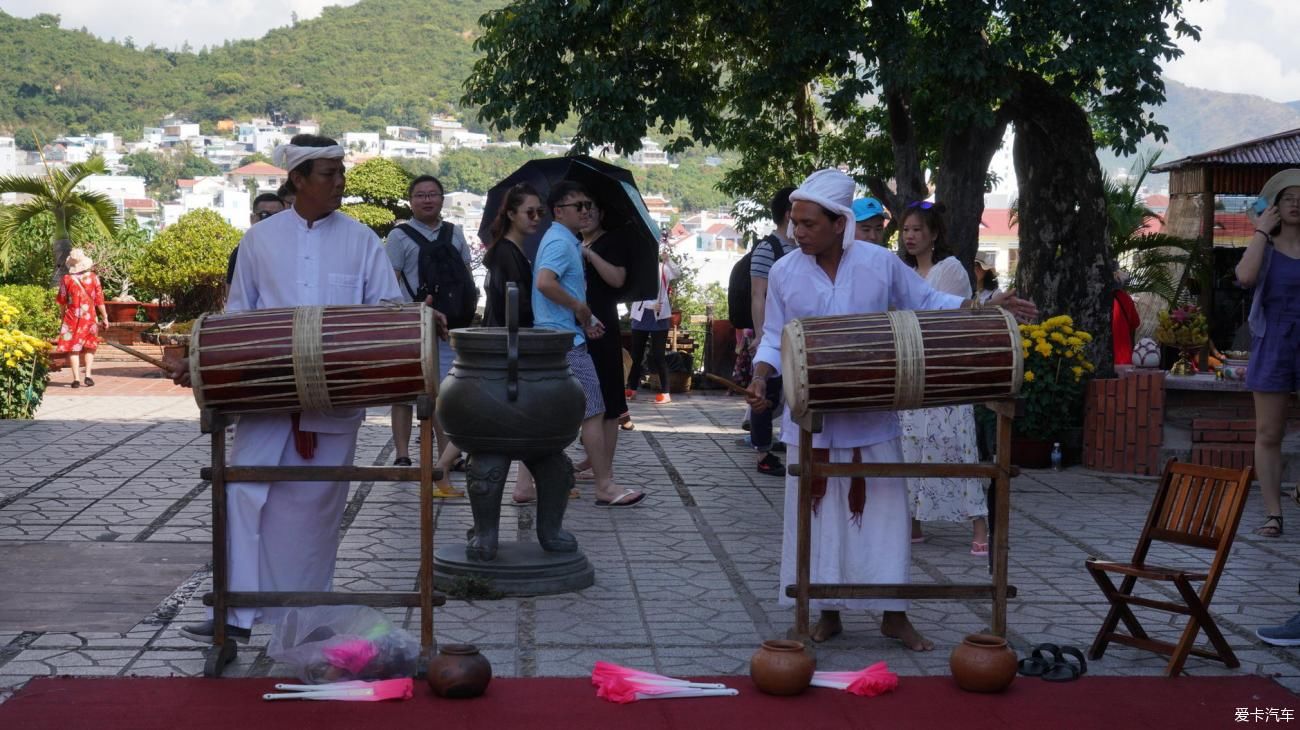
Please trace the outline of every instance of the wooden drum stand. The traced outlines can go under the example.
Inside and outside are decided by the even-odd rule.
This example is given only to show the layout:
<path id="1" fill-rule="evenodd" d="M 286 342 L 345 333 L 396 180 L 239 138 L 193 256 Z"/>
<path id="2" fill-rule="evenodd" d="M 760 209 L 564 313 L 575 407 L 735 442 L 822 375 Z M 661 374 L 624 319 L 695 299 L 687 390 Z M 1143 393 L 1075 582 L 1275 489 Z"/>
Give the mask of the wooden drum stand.
<path id="1" fill-rule="evenodd" d="M 416 415 L 419 420 L 420 463 L 418 467 L 384 466 L 227 466 L 226 461 L 226 427 L 231 421 L 224 413 L 205 407 L 201 413 L 201 431 L 211 434 L 211 467 L 201 469 L 201 477 L 211 481 L 213 504 L 212 535 L 213 557 L 213 590 L 202 597 L 204 604 L 214 609 L 214 645 L 206 657 L 204 675 L 216 678 L 237 655 L 237 644 L 225 632 L 227 609 L 253 607 L 296 607 L 330 605 L 363 605 L 375 607 L 418 607 L 420 611 L 422 666 L 430 659 L 435 645 L 433 631 L 433 607 L 445 604 L 446 596 L 433 592 L 432 571 L 433 539 L 432 488 L 434 480 L 442 477 L 441 470 L 433 467 L 435 460 L 432 426 L 434 399 L 422 394 L 416 401 Z M 229 570 L 227 548 L 227 482 L 306 481 L 417 481 L 419 485 L 420 515 L 420 565 L 416 592 L 237 592 L 228 590 Z"/>
<path id="2" fill-rule="evenodd" d="M 1005 637 L 1007 599 L 1016 595 L 1016 587 L 1008 585 L 1007 564 L 1009 552 L 1008 534 L 1010 478 L 1018 474 L 1018 469 L 1010 464 L 1012 421 L 1017 403 L 1010 399 L 985 403 L 997 415 L 997 436 L 996 459 L 994 463 L 960 464 L 865 463 L 855 464 L 834 464 L 814 459 L 812 452 L 812 435 L 821 431 L 821 414 L 814 411 L 800 421 L 799 463 L 789 465 L 790 472 L 800 478 L 797 520 L 796 584 L 785 586 L 785 594 L 796 599 L 795 631 L 802 639 L 810 636 L 810 599 L 864 599 L 871 598 L 960 600 L 991 597 L 993 602 L 990 631 Z M 993 582 L 960 584 L 816 584 L 810 582 L 812 496 L 812 480 L 818 477 L 956 477 L 993 479 L 993 491 L 989 520 Z"/>

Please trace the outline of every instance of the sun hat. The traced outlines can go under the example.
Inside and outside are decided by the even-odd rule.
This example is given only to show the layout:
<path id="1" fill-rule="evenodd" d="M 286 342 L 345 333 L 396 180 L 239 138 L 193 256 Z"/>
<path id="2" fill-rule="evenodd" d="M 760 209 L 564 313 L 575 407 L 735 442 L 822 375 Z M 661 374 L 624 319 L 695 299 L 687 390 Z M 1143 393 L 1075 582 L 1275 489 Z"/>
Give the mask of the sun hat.
<path id="1" fill-rule="evenodd" d="M 986 251 L 978 252 L 975 256 L 974 261 L 986 270 L 996 274 L 996 252 Z"/>
<path id="2" fill-rule="evenodd" d="M 881 202 L 873 197 L 855 199 L 852 204 L 852 208 L 856 222 L 860 222 L 874 217 L 881 216 L 888 218 L 888 214 L 885 210 Z"/>
<path id="3" fill-rule="evenodd" d="M 1292 187 L 1300 187 L 1300 168 L 1290 168 L 1279 172 L 1272 176 L 1265 184 L 1260 193 L 1260 197 L 1267 199 L 1269 206 L 1275 205 L 1278 197 L 1283 190 Z"/>
<path id="4" fill-rule="evenodd" d="M 66 266 L 69 273 L 74 274 L 79 274 L 89 270 L 94 266 L 94 262 L 85 252 L 82 248 L 74 248 L 69 253 L 66 259 Z"/>

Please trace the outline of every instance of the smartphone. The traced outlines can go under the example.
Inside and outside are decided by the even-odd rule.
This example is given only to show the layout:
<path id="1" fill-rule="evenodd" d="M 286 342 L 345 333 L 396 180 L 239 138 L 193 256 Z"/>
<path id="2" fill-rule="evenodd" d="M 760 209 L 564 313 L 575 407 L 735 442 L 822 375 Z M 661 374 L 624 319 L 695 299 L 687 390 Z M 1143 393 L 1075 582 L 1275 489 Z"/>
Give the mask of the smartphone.
<path id="1" fill-rule="evenodd" d="M 1266 197 L 1260 196 L 1251 204 L 1250 208 L 1256 217 L 1260 215 L 1270 206 L 1268 199 Z"/>

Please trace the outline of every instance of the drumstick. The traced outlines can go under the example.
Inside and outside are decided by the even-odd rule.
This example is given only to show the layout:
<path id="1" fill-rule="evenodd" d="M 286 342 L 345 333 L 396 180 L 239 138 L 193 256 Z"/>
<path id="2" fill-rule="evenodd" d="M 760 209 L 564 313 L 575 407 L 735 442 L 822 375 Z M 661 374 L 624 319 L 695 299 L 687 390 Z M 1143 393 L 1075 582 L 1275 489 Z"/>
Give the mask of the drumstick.
<path id="1" fill-rule="evenodd" d="M 704 373 L 705 377 L 722 385 L 734 393 L 745 396 L 749 396 L 749 391 L 733 381 L 710 373 Z"/>
<path id="2" fill-rule="evenodd" d="M 171 372 L 172 368 L 164 362 L 131 347 L 112 342 L 106 341 L 104 343 L 112 346 L 165 371 Z"/>

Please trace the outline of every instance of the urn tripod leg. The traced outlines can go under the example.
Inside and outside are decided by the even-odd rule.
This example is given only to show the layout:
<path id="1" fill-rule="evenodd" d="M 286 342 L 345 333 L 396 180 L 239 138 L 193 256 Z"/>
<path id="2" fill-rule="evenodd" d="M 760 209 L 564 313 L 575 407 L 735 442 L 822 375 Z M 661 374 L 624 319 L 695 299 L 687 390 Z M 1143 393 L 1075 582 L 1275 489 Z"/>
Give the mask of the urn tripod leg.
<path id="1" fill-rule="evenodd" d="M 562 450 L 547 455 L 526 461 L 526 465 L 534 476 L 537 494 L 537 514 L 536 525 L 538 541 L 542 548 L 549 552 L 576 552 L 579 545 L 575 536 L 561 528 L 569 500 L 569 494 L 574 485 L 573 464 Z"/>
<path id="2" fill-rule="evenodd" d="M 467 489 L 472 511 L 474 526 L 468 538 L 466 553 L 470 559 L 489 561 L 495 559 L 498 549 L 501 502 L 509 461 L 508 457 L 498 454 L 470 454 L 466 461 Z"/>

